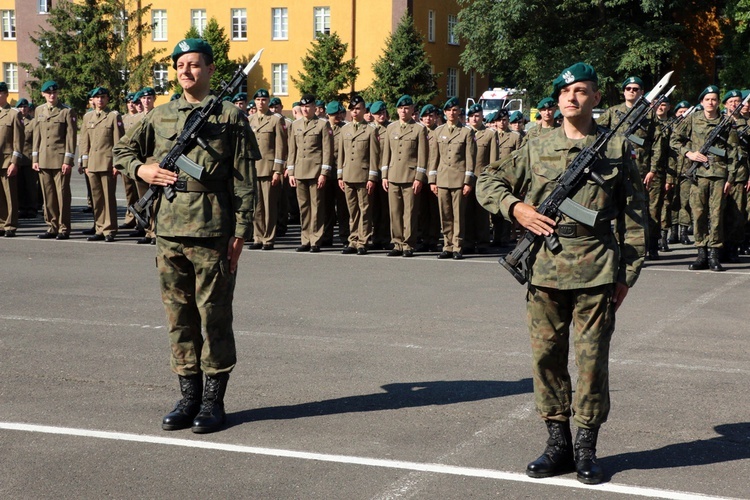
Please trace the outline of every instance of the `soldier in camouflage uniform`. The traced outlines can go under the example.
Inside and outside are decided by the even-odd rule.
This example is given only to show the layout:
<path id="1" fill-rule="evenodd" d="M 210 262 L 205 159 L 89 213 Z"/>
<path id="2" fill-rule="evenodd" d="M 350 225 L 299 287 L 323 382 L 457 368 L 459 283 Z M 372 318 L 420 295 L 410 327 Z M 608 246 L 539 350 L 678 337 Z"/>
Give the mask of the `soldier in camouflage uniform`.
<path id="1" fill-rule="evenodd" d="M 672 224 L 672 211 L 677 174 L 676 169 L 677 162 L 676 156 L 669 146 L 669 142 L 671 135 L 671 130 L 668 126 L 669 120 L 669 112 L 671 105 L 667 97 L 654 111 L 654 122 L 656 125 L 656 131 L 655 140 L 661 141 L 661 150 L 665 153 L 661 155 L 661 165 L 657 166 L 657 171 L 664 172 L 663 195 L 663 202 L 661 207 L 660 222 L 661 237 L 658 241 L 658 251 L 665 252 L 670 252 L 668 237 L 669 231 Z"/>
<path id="2" fill-rule="evenodd" d="M 685 170 L 690 166 L 690 161 L 685 157 L 680 155 L 670 147 L 670 155 L 674 157 L 676 177 L 676 184 L 674 188 L 674 198 L 673 205 L 677 214 L 673 216 L 673 220 L 677 219 L 678 231 L 678 235 L 670 243 L 679 241 L 682 245 L 692 245 L 688 234 L 692 216 L 689 203 L 691 182 L 685 175 Z M 675 116 L 681 120 L 673 128 L 670 134 L 670 146 L 671 144 L 671 136 L 675 134 L 677 128 L 681 126 L 683 120 L 682 116 L 690 110 L 690 104 L 686 101 L 681 101 L 675 107 Z"/>
<path id="3" fill-rule="evenodd" d="M 604 187 L 588 180 L 572 195 L 573 200 L 599 213 L 602 222 L 591 228 L 565 216 L 556 221 L 541 215 L 535 209 L 552 191 L 560 175 L 581 150 L 595 141 L 598 130 L 591 111 L 601 99 L 595 70 L 589 64 L 577 63 L 564 71 L 553 83 L 553 94 L 565 118 L 562 127 L 535 139 L 507 159 L 491 165 L 477 180 L 477 198 L 491 213 L 503 213 L 537 235 L 558 234 L 562 250 L 555 254 L 542 244 L 532 258 L 527 297 L 527 318 L 533 354 L 534 391 L 537 409 L 547 426 L 550 437 L 544 453 L 526 468 L 530 477 L 545 477 L 577 470 L 578 480 L 592 485 L 603 480 L 603 472 L 595 457 L 598 429 L 607 419 L 609 410 L 608 355 L 615 324 L 615 313 L 638 278 L 645 250 L 646 203 L 643 188 L 629 143 L 622 136 L 615 136 L 608 143 L 605 155 L 593 167 L 605 181 Z M 574 400 L 568 368 L 569 338 L 574 344 L 578 376 Z M 574 444 L 568 421 L 572 418 L 578 430 Z"/>
<path id="4" fill-rule="evenodd" d="M 536 126 L 532 127 L 524 136 L 522 140 L 522 147 L 532 138 L 542 135 L 551 131 L 559 126 L 555 121 L 554 116 L 557 109 L 557 104 L 551 97 L 545 97 L 538 102 L 537 109 L 539 110 L 540 120 L 537 120 Z"/>
<path id="5" fill-rule="evenodd" d="M 733 127 L 739 139 L 739 145 L 736 170 L 734 180 L 727 194 L 724 215 L 725 238 L 724 255 L 725 260 L 732 263 L 740 262 L 739 252 L 745 238 L 745 227 L 747 220 L 748 155 L 750 151 L 750 135 L 746 129 L 749 121 L 740 114 L 734 117 Z M 730 90 L 724 96 L 722 100 L 725 107 L 726 113 L 731 113 L 742 103 L 742 95 L 740 90 Z"/>
<path id="6" fill-rule="evenodd" d="M 210 102 L 210 77 L 215 71 L 211 46 L 200 38 L 180 41 L 173 51 L 172 58 L 183 93 L 180 98 L 157 107 L 130 130 L 114 149 L 116 167 L 127 175 L 157 186 L 172 185 L 177 192 L 173 202 L 161 197 L 155 203 L 157 264 L 169 328 L 172 370 L 178 375 L 183 398 L 162 421 L 164 431 L 191 427 L 196 434 L 220 430 L 225 421 L 224 398 L 229 375 L 236 363 L 236 352 L 232 324 L 232 303 L 238 262 L 245 240 L 252 237 L 255 176 L 253 160 L 259 159 L 260 155 L 249 124 L 238 108 L 225 101 L 200 132 L 209 144 L 207 151 L 197 145 L 186 153 L 187 157 L 206 169 L 201 180 L 195 180 L 182 171 L 178 174 L 160 168 L 156 162 L 168 153 L 191 111 Z M 207 376 L 202 396 L 202 374 Z"/>
<path id="7" fill-rule="evenodd" d="M 721 120 L 719 109 L 719 88 L 711 84 L 700 94 L 699 99 L 703 109 L 693 113 L 674 131 L 669 145 L 682 157 L 694 162 L 701 162 L 696 172 L 697 182 L 691 186 L 690 205 L 693 213 L 695 244 L 698 250 L 698 257 L 688 268 L 692 270 L 710 269 L 714 271 L 723 271 L 719 258 L 719 249 L 723 246 L 724 240 L 723 213 L 725 208 L 726 196 L 730 191 L 736 175 L 738 148 L 739 144 L 736 132 L 731 130 L 721 138 L 717 146 L 723 149 L 723 155 L 711 153 L 707 156 L 699 152 L 711 131 Z"/>

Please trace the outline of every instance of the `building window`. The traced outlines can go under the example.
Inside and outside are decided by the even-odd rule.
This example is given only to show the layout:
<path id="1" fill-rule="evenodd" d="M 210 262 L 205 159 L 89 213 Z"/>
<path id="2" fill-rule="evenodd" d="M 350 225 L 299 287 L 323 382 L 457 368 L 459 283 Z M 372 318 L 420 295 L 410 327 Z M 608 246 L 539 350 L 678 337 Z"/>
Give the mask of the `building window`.
<path id="1" fill-rule="evenodd" d="M 114 16 L 113 25 L 113 30 L 116 35 L 122 40 L 126 38 L 127 34 L 128 20 L 126 11 L 121 10 Z"/>
<path id="2" fill-rule="evenodd" d="M 456 35 L 455 30 L 457 23 L 457 15 L 448 15 L 448 44 L 453 45 L 458 45 L 459 43 L 457 33 Z"/>
<path id="3" fill-rule="evenodd" d="M 272 64 L 272 90 L 274 95 L 288 95 L 288 64 Z"/>
<path id="4" fill-rule="evenodd" d="M 2 10 L 2 21 L 3 39 L 8 40 L 16 40 L 16 29 L 15 10 Z"/>
<path id="5" fill-rule="evenodd" d="M 247 9 L 243 8 L 239 8 L 235 9 L 231 9 L 232 23 L 232 40 L 247 40 Z"/>
<path id="6" fill-rule="evenodd" d="M 203 36 L 204 31 L 207 23 L 206 10 L 204 9 L 192 9 L 191 12 L 191 24 L 197 31 L 200 36 Z"/>
<path id="7" fill-rule="evenodd" d="M 322 33 L 326 34 L 330 34 L 330 7 L 314 7 L 314 38 L 317 38 L 318 34 Z"/>
<path id="8" fill-rule="evenodd" d="M 446 94 L 448 98 L 457 97 L 458 93 L 458 70 L 455 68 L 447 68 L 447 83 Z"/>
<path id="9" fill-rule="evenodd" d="M 427 36 L 428 42 L 435 42 L 435 10 L 428 10 L 428 21 Z"/>
<path id="10" fill-rule="evenodd" d="M 38 0 L 38 13 L 41 14 L 45 14 L 49 13 L 52 7 L 52 0 Z"/>
<path id="11" fill-rule="evenodd" d="M 156 41 L 167 41 L 167 10 L 152 10 L 152 22 L 153 26 L 152 30 L 153 40 Z"/>
<path id="12" fill-rule="evenodd" d="M 18 67 L 17 63 L 3 63 L 3 70 L 4 80 L 8 87 L 9 92 L 18 92 Z"/>
<path id="13" fill-rule="evenodd" d="M 288 40 L 288 8 L 272 8 L 272 40 Z"/>
<path id="14" fill-rule="evenodd" d="M 153 68 L 153 84 L 154 90 L 158 93 L 167 94 L 169 90 L 168 69 L 166 64 L 155 64 Z"/>
<path id="15" fill-rule="evenodd" d="M 476 95 L 476 74 L 474 70 L 470 70 L 469 81 L 469 93 L 471 94 L 468 96 L 474 98 Z"/>

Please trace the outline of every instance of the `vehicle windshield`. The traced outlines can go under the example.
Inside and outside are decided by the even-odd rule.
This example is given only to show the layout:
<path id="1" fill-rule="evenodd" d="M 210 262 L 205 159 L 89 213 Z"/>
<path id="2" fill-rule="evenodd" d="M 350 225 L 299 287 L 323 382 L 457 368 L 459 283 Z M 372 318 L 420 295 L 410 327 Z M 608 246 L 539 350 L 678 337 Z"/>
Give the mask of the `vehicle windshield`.
<path id="1" fill-rule="evenodd" d="M 488 111 L 486 110 L 495 111 L 499 109 L 504 106 L 505 102 L 503 99 L 486 99 L 481 102 L 483 110 Z"/>

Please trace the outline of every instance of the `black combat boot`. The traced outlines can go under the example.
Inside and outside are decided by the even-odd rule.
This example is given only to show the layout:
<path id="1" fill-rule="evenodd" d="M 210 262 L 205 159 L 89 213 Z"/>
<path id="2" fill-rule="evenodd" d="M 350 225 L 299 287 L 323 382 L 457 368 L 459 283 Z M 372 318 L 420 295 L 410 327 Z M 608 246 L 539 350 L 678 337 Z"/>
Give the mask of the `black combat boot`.
<path id="1" fill-rule="evenodd" d="M 180 388 L 183 398 L 178 401 L 174 409 L 162 419 L 162 429 L 167 431 L 184 429 L 192 426 L 193 420 L 199 412 L 201 406 L 202 382 L 202 374 L 187 376 L 179 376 L 179 380 Z"/>
<path id="2" fill-rule="evenodd" d="M 671 250 L 668 245 L 668 234 L 668 230 L 665 229 L 661 231 L 661 238 L 659 241 L 659 246 L 658 250 L 662 252 L 670 252 Z"/>
<path id="3" fill-rule="evenodd" d="M 224 423 L 226 418 L 224 407 L 224 397 L 229 376 L 229 373 L 223 373 L 213 376 L 207 376 L 203 399 L 200 411 L 194 419 L 192 423 L 192 432 L 197 433 L 210 433 L 220 430 Z"/>
<path id="4" fill-rule="evenodd" d="M 726 261 L 730 263 L 741 263 L 740 256 L 740 245 L 737 243 L 729 243 L 725 245 L 726 257 Z"/>
<path id="5" fill-rule="evenodd" d="M 713 271 L 724 271 L 724 269 L 720 262 L 719 255 L 719 249 L 712 247 L 708 249 L 708 267 Z"/>
<path id="6" fill-rule="evenodd" d="M 684 245 L 691 245 L 692 243 L 689 238 L 688 233 L 688 226 L 680 226 L 680 243 Z"/>
<path id="7" fill-rule="evenodd" d="M 698 247 L 698 255 L 696 259 L 693 263 L 689 265 L 689 270 L 703 270 L 708 269 L 707 254 L 705 247 Z"/>
<path id="8" fill-rule="evenodd" d="M 599 428 L 589 429 L 578 428 L 575 444 L 575 466 L 577 473 L 577 479 L 584 484 L 598 484 L 603 481 L 604 475 L 603 470 L 596 460 L 596 447 Z"/>
<path id="9" fill-rule="evenodd" d="M 534 461 L 528 464 L 526 472 L 529 477 L 536 478 L 543 478 L 571 472 L 575 470 L 571 430 L 568 422 L 562 422 L 545 420 L 550 438 L 547 441 L 547 446 L 541 456 Z"/>
<path id="10" fill-rule="evenodd" d="M 669 244 L 675 244 L 679 242 L 679 225 L 674 223 L 671 227 L 670 234 L 668 241 Z"/>
<path id="11" fill-rule="evenodd" d="M 655 236 L 649 234 L 648 242 L 648 246 L 646 260 L 653 261 L 659 260 L 660 258 L 658 253 L 659 241 Z"/>

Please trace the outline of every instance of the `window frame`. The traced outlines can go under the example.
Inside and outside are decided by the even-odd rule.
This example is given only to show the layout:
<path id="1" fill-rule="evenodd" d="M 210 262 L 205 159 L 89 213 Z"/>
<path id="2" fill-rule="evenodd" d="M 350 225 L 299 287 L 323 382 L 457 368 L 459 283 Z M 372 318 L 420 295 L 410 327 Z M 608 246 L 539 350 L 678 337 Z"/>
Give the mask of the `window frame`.
<path id="1" fill-rule="evenodd" d="M 271 36 L 272 40 L 289 40 L 288 19 L 288 7 L 273 7 L 271 20 L 272 24 L 271 29 Z M 277 12 L 281 13 L 278 19 L 280 23 L 278 36 L 277 33 Z"/>
<path id="2" fill-rule="evenodd" d="M 231 40 L 236 41 L 247 41 L 248 31 L 248 25 L 247 8 L 232 8 L 230 12 L 231 16 Z M 237 26 L 235 26 L 235 20 L 237 20 Z M 234 31 L 236 27 L 238 31 Z M 243 34 L 243 27 L 244 29 L 244 37 Z"/>
<path id="3" fill-rule="evenodd" d="M 313 39 L 317 39 L 319 33 L 329 34 L 330 36 L 331 30 L 331 6 L 317 6 L 313 8 Z M 318 30 L 318 20 L 320 17 L 322 24 L 322 30 Z M 327 21 L 327 30 L 326 27 L 326 19 Z"/>
<path id="4" fill-rule="evenodd" d="M 271 63 L 272 91 L 273 95 L 278 96 L 278 95 L 285 96 L 289 96 L 289 88 L 288 63 Z M 278 69 L 278 75 L 276 74 Z"/>
<path id="5" fill-rule="evenodd" d="M 8 87 L 8 92 L 18 92 L 18 71 L 19 65 L 15 62 L 7 62 L 3 64 L 3 78 Z M 9 77 L 9 71 L 12 71 L 12 76 Z"/>
<path id="6" fill-rule="evenodd" d="M 458 22 L 457 15 L 453 15 L 449 14 L 448 17 L 448 26 L 447 41 L 448 45 L 460 45 L 459 39 L 455 32 L 455 28 Z"/>
<path id="7" fill-rule="evenodd" d="M 446 98 L 458 97 L 459 89 L 459 74 L 457 68 L 448 67 L 446 73 Z M 450 87 L 454 87 L 453 89 Z"/>
<path id="8" fill-rule="evenodd" d="M 167 9 L 154 9 L 152 12 L 152 41 L 168 41 L 168 20 Z M 160 19 L 156 19 L 158 15 Z"/>
<path id="9" fill-rule="evenodd" d="M 435 43 L 435 26 L 436 14 L 434 10 L 428 10 L 428 16 L 427 37 L 427 41 L 431 43 Z"/>
<path id="10" fill-rule="evenodd" d="M 203 36 L 203 34 L 207 25 L 207 13 L 206 9 L 191 9 L 191 26 L 195 28 L 200 36 Z M 196 14 L 203 14 L 197 20 L 196 18 Z M 199 23 L 203 23 L 200 26 L 196 24 L 196 19 Z"/>

